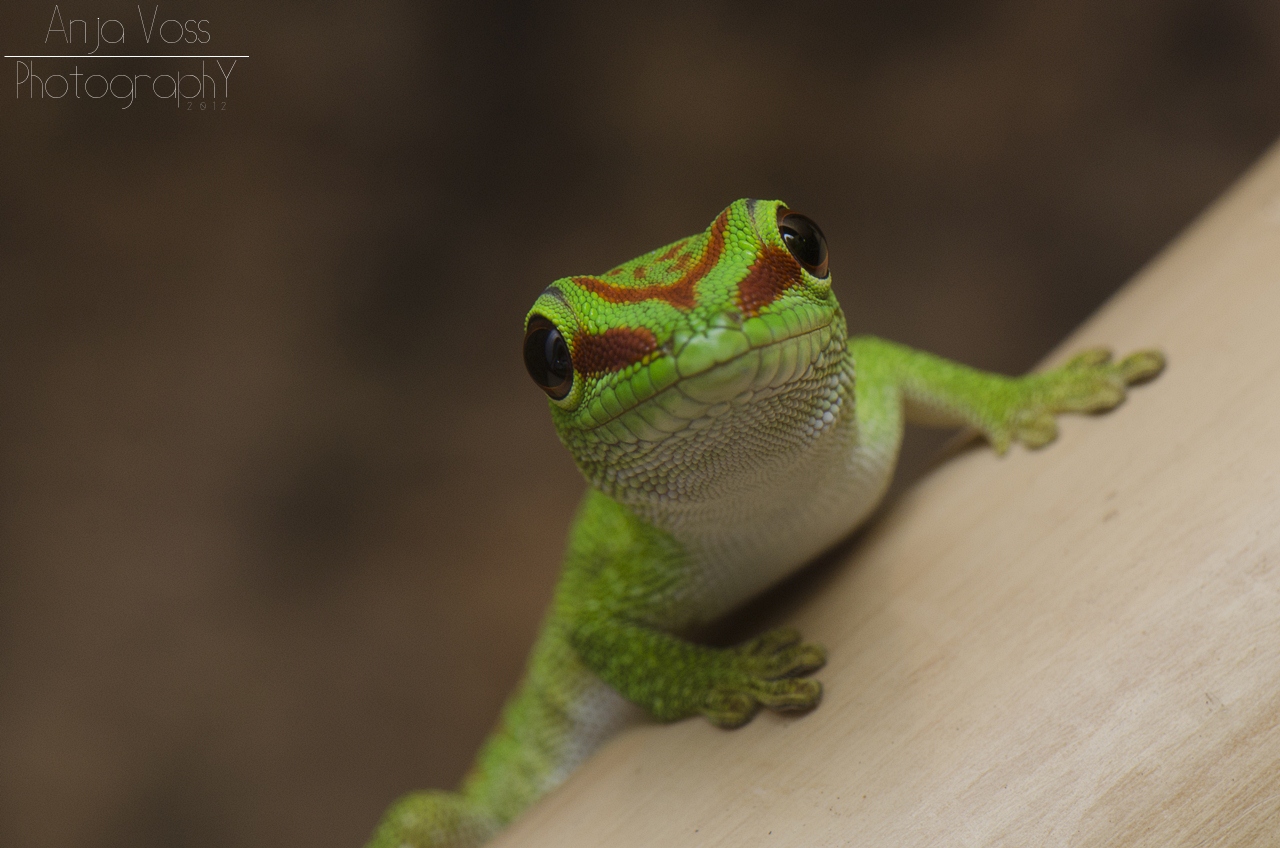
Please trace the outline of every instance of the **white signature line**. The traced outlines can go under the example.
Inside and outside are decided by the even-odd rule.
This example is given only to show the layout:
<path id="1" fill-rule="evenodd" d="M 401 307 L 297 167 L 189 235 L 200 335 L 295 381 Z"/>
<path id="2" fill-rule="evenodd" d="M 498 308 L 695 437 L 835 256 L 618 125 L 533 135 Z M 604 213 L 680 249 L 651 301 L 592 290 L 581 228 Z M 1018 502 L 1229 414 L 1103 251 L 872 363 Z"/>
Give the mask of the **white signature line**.
<path id="1" fill-rule="evenodd" d="M 30 59 L 39 58 L 45 59 L 52 58 L 127 58 L 136 59 L 169 58 L 249 58 L 248 55 L 214 54 L 158 54 L 136 55 L 106 54 L 69 54 L 29 55 L 12 55 L 6 54 L 3 58 L 16 58 Z"/>

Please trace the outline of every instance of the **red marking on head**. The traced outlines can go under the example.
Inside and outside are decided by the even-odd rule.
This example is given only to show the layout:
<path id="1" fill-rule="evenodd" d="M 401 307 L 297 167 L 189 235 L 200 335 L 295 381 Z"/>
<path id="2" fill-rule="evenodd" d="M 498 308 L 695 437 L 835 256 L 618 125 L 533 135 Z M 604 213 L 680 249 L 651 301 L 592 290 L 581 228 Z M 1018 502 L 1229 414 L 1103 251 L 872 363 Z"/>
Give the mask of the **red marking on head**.
<path id="1" fill-rule="evenodd" d="M 766 244 L 751 266 L 747 275 L 738 285 L 739 299 L 743 314 L 748 317 L 755 316 L 766 306 L 777 300 L 785 290 L 801 281 L 801 267 L 789 252 Z"/>
<path id="2" fill-rule="evenodd" d="M 615 276 L 621 272 L 621 268 L 616 268 L 608 271 L 608 276 Z"/>
<path id="3" fill-rule="evenodd" d="M 611 328 L 597 334 L 585 333 L 575 336 L 572 355 L 575 368 L 585 375 L 590 375 L 618 371 L 641 360 L 658 348 L 653 332 L 645 328 Z"/>
<path id="4" fill-rule="evenodd" d="M 642 280 L 645 276 L 645 268 L 642 266 L 637 266 L 633 272 L 633 278 L 637 280 Z"/>
<path id="5" fill-rule="evenodd" d="M 689 239 L 685 238 L 678 241 L 670 246 L 663 254 L 659 256 L 657 261 L 668 261 L 673 258 L 678 251 L 686 244 Z"/>
<path id="6" fill-rule="evenodd" d="M 684 272 L 679 279 L 669 284 L 626 287 L 609 282 L 598 277 L 585 276 L 572 278 L 576 284 L 612 303 L 637 303 L 649 300 L 662 300 L 681 310 L 690 310 L 696 305 L 695 286 L 719 260 L 724 248 L 724 231 L 727 225 L 727 213 L 722 213 L 712 225 L 707 243 L 698 261 Z M 681 241 L 664 255 L 673 254 L 677 247 L 684 245 Z"/>

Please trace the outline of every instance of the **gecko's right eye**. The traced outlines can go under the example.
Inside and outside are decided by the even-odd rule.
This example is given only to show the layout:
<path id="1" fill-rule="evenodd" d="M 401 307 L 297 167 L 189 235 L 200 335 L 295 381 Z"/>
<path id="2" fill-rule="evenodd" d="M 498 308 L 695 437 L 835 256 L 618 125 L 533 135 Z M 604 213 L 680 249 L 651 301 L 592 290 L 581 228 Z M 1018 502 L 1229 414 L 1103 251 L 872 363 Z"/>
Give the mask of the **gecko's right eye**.
<path id="1" fill-rule="evenodd" d="M 790 253 L 802 266 L 814 276 L 821 279 L 826 278 L 828 274 L 828 254 L 826 241 L 821 229 L 813 220 L 804 215 L 794 212 L 781 205 L 777 211 L 777 222 L 779 234 Z"/>
<path id="2" fill-rule="evenodd" d="M 528 371 L 535 383 L 554 399 L 562 399 L 570 392 L 573 379 L 573 367 L 569 350 L 561 333 L 550 320 L 540 315 L 535 315 L 530 319 L 524 342 L 524 360 Z"/>

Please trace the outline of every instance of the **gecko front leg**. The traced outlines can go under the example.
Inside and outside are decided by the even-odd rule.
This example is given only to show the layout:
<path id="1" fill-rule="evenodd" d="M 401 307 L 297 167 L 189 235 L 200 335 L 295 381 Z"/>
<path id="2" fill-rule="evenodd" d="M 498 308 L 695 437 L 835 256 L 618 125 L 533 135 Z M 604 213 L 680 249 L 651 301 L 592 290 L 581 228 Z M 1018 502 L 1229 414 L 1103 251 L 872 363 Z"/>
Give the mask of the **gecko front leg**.
<path id="1" fill-rule="evenodd" d="M 1154 349 L 1135 352 L 1116 363 L 1109 350 L 1098 348 L 1082 352 L 1058 368 L 1014 378 L 982 371 L 872 336 L 850 339 L 850 350 L 861 378 L 895 385 L 910 421 L 930 426 L 969 426 L 980 431 L 1001 455 L 1016 441 L 1035 449 L 1054 441 L 1058 432 L 1055 415 L 1070 412 L 1098 413 L 1113 408 L 1124 400 L 1128 386 L 1154 378 L 1165 367 L 1164 355 Z"/>
<path id="2" fill-rule="evenodd" d="M 736 727 L 749 721 L 761 707 L 785 712 L 814 708 L 823 693 L 820 682 L 803 676 L 823 666 L 827 654 L 821 646 L 803 642 L 799 633 L 791 629 L 776 629 L 734 647 L 718 648 L 695 644 L 678 635 L 688 629 L 681 600 L 693 575 L 682 548 L 670 535 L 652 526 L 612 499 L 597 492 L 588 493 L 571 534 L 565 574 L 558 592 L 551 626 L 558 628 L 581 662 L 609 686 L 659 720 L 668 721 L 701 714 L 720 727 Z"/>
<path id="3" fill-rule="evenodd" d="M 701 714 L 719 727 L 732 728 L 746 723 L 763 707 L 777 711 L 802 711 L 818 705 L 823 687 L 817 680 L 801 676 L 818 670 L 826 661 L 825 649 L 818 645 L 802 642 L 799 632 L 788 628 L 773 630 L 733 648 L 714 648 L 698 645 L 654 629 L 611 616 L 577 624 L 570 639 L 586 664 L 605 682 L 659 720 L 670 721 Z"/>

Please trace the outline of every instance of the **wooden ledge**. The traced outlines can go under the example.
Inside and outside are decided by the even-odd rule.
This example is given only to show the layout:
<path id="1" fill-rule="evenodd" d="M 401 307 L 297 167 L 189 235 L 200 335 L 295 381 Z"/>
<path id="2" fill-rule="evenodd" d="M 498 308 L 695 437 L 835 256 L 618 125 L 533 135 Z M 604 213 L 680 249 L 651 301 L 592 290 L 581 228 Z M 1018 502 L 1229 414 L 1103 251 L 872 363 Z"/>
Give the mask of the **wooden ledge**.
<path id="1" fill-rule="evenodd" d="M 806 635 L 830 648 L 824 704 L 810 715 L 790 720 L 766 713 L 741 730 L 723 732 L 700 720 L 637 728 L 621 735 L 498 839 L 500 846 L 1019 846 L 1074 845 L 1173 846 L 1276 844 L 1280 830 L 1280 148 L 1275 148 L 1246 178 L 1066 343 L 1056 356 L 1101 343 L 1123 352 L 1156 344 L 1170 355 L 1168 371 L 1107 417 L 1064 419 L 1060 441 L 1042 452 L 974 450 L 943 465 L 894 505 L 790 617 Z"/>

